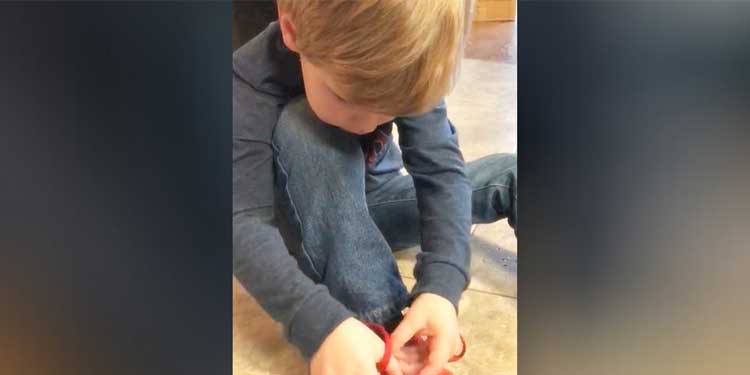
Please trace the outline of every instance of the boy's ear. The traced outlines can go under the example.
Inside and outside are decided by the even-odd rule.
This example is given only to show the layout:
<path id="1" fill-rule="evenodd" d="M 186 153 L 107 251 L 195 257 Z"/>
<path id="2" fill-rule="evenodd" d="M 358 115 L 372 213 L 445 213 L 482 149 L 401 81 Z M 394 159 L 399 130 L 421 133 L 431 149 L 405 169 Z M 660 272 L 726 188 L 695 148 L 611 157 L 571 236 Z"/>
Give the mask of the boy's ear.
<path id="1" fill-rule="evenodd" d="M 282 34 L 282 38 L 285 45 L 288 49 L 294 52 L 298 52 L 296 45 L 296 31 L 293 24 L 287 15 L 279 11 L 279 23 Z"/>

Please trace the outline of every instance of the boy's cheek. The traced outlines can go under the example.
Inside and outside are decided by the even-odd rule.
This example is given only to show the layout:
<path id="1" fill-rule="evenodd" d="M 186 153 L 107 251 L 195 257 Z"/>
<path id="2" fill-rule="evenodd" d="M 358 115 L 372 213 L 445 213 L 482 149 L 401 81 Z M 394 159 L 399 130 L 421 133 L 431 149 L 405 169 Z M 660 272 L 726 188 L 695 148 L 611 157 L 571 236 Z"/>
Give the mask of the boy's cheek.
<path id="1" fill-rule="evenodd" d="M 327 123 L 335 125 L 337 121 L 336 117 L 328 107 L 316 100 L 314 96 L 307 95 L 308 99 L 311 108 L 320 121 Z"/>
<path id="2" fill-rule="evenodd" d="M 377 125 L 371 126 L 356 121 L 352 121 L 336 113 L 337 112 L 323 105 L 316 105 L 310 102 L 312 110 L 321 121 L 327 124 L 338 128 L 350 133 L 361 135 L 371 133 Z"/>

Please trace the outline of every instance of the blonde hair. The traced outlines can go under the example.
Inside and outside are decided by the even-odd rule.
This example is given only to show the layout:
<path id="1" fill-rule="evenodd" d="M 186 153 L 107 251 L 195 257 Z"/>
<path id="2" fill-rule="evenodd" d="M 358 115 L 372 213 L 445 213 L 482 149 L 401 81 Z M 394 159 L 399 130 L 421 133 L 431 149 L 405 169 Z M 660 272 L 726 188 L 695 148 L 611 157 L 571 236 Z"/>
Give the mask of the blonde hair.
<path id="1" fill-rule="evenodd" d="M 296 29 L 295 44 L 300 54 L 311 63 L 329 73 L 335 82 L 338 94 L 345 100 L 376 112 L 393 115 L 415 114 L 428 110 L 451 91 L 457 78 L 465 38 L 468 33 L 473 0 L 278 0 L 279 9 L 289 17 Z"/>

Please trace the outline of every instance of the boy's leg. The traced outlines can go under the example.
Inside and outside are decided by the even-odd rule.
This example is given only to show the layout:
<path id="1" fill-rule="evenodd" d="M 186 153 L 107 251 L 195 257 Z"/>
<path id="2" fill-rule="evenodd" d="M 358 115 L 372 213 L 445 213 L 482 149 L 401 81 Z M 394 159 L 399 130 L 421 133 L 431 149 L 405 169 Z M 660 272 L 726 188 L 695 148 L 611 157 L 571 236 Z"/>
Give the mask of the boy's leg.
<path id="1" fill-rule="evenodd" d="M 305 99 L 293 101 L 284 109 L 273 135 L 273 146 L 275 151 L 277 195 L 284 218 L 300 240 L 297 247 L 290 246 L 290 251 L 295 255 L 302 270 L 315 281 L 327 286 L 332 296 L 349 308 L 362 320 L 384 324 L 393 319 L 397 319 L 409 300 L 409 295 L 402 281 L 388 244 L 369 214 L 365 196 L 365 167 L 363 153 L 357 136 L 320 122 L 312 112 Z"/>
<path id="2" fill-rule="evenodd" d="M 371 216 L 393 249 L 401 249 L 420 244 L 419 215 L 414 187 L 411 176 L 404 176 L 397 173 L 385 176 L 368 176 L 368 190 L 367 199 Z M 517 230 L 517 165 L 516 156 L 511 154 L 493 154 L 466 164 L 466 170 L 473 189 L 472 200 L 472 220 L 473 224 L 493 222 L 507 217 L 510 225 Z"/>

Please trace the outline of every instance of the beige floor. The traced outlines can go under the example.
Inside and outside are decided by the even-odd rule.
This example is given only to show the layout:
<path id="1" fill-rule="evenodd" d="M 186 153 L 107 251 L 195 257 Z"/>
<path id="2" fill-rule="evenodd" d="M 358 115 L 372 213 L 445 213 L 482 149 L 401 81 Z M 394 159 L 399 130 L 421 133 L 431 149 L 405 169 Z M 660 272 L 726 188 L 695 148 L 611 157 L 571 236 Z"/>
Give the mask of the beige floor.
<path id="1" fill-rule="evenodd" d="M 475 227 L 472 238 L 472 281 L 468 291 L 464 293 L 460 308 L 460 324 L 469 346 L 463 361 L 450 366 L 455 374 L 490 375 L 516 374 L 517 350 L 517 248 L 516 239 L 506 220 L 497 223 Z M 470 161 L 491 153 L 516 151 L 516 65 L 470 59 L 464 59 L 460 83 L 447 99 L 450 119 L 458 128 L 460 143 L 466 160 Z M 295 350 L 282 339 L 279 326 L 269 318 L 235 280 L 234 284 L 233 367 L 235 375 L 305 375 L 305 364 Z M 412 269 L 417 248 L 397 252 L 396 258 L 403 278 L 409 288 L 413 285 Z"/>

